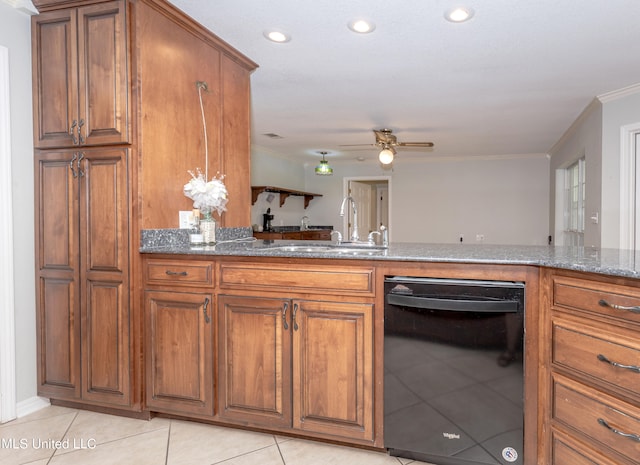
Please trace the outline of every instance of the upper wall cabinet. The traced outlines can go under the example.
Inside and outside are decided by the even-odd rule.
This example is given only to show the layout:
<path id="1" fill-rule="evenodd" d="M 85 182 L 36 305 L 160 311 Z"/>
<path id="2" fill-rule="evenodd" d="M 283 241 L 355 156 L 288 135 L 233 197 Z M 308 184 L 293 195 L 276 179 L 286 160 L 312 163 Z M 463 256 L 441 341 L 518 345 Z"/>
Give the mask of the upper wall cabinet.
<path id="1" fill-rule="evenodd" d="M 110 2 L 46 12 L 34 17 L 32 27 L 33 53 L 34 145 L 38 148 L 48 148 L 127 143 L 129 139 L 129 132 L 127 35 L 125 1 Z"/>

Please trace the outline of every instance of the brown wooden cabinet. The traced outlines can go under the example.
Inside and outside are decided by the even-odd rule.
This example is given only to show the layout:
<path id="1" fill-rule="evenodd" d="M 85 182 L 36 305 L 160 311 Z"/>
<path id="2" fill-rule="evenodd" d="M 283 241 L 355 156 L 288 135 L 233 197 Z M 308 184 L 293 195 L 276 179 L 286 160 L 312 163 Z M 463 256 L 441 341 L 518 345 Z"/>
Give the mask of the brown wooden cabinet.
<path id="1" fill-rule="evenodd" d="M 294 300 L 292 316 L 293 353 L 293 428 L 303 431 L 330 434 L 338 437 L 372 441 L 373 435 L 373 305 L 369 303 L 349 303 L 309 300 Z"/>
<path id="2" fill-rule="evenodd" d="M 551 426 L 544 431 L 542 456 L 548 464 L 578 463 L 595 463 L 625 465 L 635 464 L 640 456 L 640 384 L 638 379 L 640 370 L 640 290 L 635 283 L 628 280 L 567 272 L 546 270 L 543 274 L 545 287 L 548 291 L 545 320 L 549 343 L 546 347 L 546 359 L 550 370 L 543 373 L 547 382 L 544 423 Z"/>
<path id="3" fill-rule="evenodd" d="M 146 404 L 149 409 L 156 411 L 182 414 L 187 413 L 213 415 L 213 349 L 212 294 L 179 291 L 175 289 L 165 291 L 147 291 L 145 295 L 146 327 Z"/>
<path id="4" fill-rule="evenodd" d="M 223 295 L 219 297 L 220 417 L 257 426 L 288 427 L 313 433 L 321 433 L 345 439 L 373 440 L 373 304 L 345 303 L 319 300 L 266 298 Z"/>
<path id="5" fill-rule="evenodd" d="M 41 152 L 36 158 L 36 223 L 37 303 L 39 370 L 39 395 L 68 399 L 79 399 L 114 405 L 128 405 L 130 401 L 130 362 L 129 351 L 131 320 L 129 309 L 129 244 L 128 237 L 129 217 L 127 183 L 128 149 L 107 148 L 78 151 Z"/>
<path id="6" fill-rule="evenodd" d="M 143 299 L 141 273 L 142 260 L 137 252 L 141 229 L 178 227 L 178 210 L 190 210 L 193 202 L 181 192 L 189 178 L 188 169 L 205 168 L 203 128 L 196 81 L 208 82 L 203 97 L 208 129 L 209 175 L 224 174 L 229 197 L 228 210 L 219 222 L 220 226 L 247 226 L 250 215 L 249 144 L 250 104 L 249 74 L 258 66 L 165 0 L 33 0 L 41 14 L 32 17 L 32 39 L 34 139 L 36 165 L 36 232 L 39 393 L 55 400 L 72 400 L 78 404 L 103 404 L 140 412 L 144 408 L 142 352 Z"/>
<path id="7" fill-rule="evenodd" d="M 215 323 L 213 315 L 214 302 L 213 298 L 214 274 L 213 262 L 181 259 L 171 260 L 148 259 L 144 264 L 145 360 L 146 407 L 152 411 L 209 416 L 214 415 L 214 339 Z"/>
<path id="8" fill-rule="evenodd" d="M 327 241 L 331 240 L 331 230 L 327 229 L 320 230 L 289 231 L 281 232 L 254 232 L 253 235 L 256 239 L 267 240 L 304 240 Z"/>
<path id="9" fill-rule="evenodd" d="M 126 143 L 129 139 L 129 102 L 128 81 L 129 77 L 127 28 L 124 0 L 120 0 L 48 12 L 33 17 L 32 30 L 34 51 L 33 55 L 34 117 L 34 147 L 45 148 Z"/>
<path id="10" fill-rule="evenodd" d="M 218 307 L 219 331 L 219 416 L 232 422 L 260 427 L 292 429 L 307 434 L 373 445 L 375 435 L 373 395 L 374 376 L 373 349 L 374 293 L 373 289 L 374 273 L 372 267 L 263 263 L 257 264 L 242 261 L 220 263 L 220 293 Z"/>
<path id="11" fill-rule="evenodd" d="M 292 307 L 290 299 L 232 296 L 234 295 L 220 295 L 218 301 L 219 341 L 219 414 L 221 418 L 256 425 L 291 427 L 291 315 Z"/>

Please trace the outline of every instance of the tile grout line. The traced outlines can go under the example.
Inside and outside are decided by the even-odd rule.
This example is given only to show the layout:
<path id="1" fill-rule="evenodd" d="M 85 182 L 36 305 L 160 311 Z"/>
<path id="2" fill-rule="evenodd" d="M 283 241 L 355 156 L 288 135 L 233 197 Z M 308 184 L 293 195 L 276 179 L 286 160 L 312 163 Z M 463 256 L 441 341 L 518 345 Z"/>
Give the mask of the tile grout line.
<path id="1" fill-rule="evenodd" d="M 169 420 L 169 426 L 168 430 L 166 446 L 165 457 L 165 465 L 168 465 L 169 450 L 170 446 L 171 438 L 171 432 L 173 424 L 173 420 Z"/>
<path id="2" fill-rule="evenodd" d="M 64 440 L 65 436 L 66 437 L 74 423 L 77 420 L 79 413 L 77 410 L 74 414 L 72 421 L 70 422 L 65 431 L 60 439 L 60 440 Z M 47 463 L 48 465 L 55 456 L 58 451 L 56 448 L 48 459 Z"/>
<path id="3" fill-rule="evenodd" d="M 286 462 L 283 455 L 278 441 L 275 435 L 273 437 L 280 456 L 282 461 L 283 465 L 286 465 Z"/>
<path id="4" fill-rule="evenodd" d="M 236 458 L 249 455 L 259 451 L 265 450 L 271 447 L 274 445 L 277 447 L 281 457 L 282 458 L 282 455 L 279 448 L 278 443 L 274 436 L 272 436 L 274 440 L 274 444 L 252 450 L 220 461 L 214 462 L 209 465 L 213 465 L 222 464 L 231 460 L 235 460 Z M 282 460 L 284 464 L 284 459 L 282 459 Z"/>

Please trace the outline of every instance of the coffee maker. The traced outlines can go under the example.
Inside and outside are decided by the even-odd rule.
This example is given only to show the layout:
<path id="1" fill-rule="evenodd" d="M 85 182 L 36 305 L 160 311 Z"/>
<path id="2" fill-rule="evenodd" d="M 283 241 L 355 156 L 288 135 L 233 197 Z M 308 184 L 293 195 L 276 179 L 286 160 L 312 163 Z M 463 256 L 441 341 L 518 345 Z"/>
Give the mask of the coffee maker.
<path id="1" fill-rule="evenodd" d="M 272 225 L 271 223 L 274 218 L 274 214 L 270 214 L 271 210 L 269 207 L 264 215 L 263 213 L 263 231 L 271 231 L 272 229 Z"/>

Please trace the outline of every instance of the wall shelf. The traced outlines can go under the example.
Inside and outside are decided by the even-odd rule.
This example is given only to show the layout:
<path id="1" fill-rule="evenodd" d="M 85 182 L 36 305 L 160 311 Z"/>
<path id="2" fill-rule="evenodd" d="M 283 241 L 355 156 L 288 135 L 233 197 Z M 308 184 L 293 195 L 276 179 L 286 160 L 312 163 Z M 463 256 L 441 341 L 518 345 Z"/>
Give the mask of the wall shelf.
<path id="1" fill-rule="evenodd" d="M 304 208 L 306 209 L 310 201 L 315 197 L 321 197 L 323 194 L 317 194 L 300 191 L 284 188 L 269 186 L 252 186 L 252 205 L 254 205 L 259 195 L 264 192 L 278 193 L 280 198 L 279 202 L 279 206 L 282 207 L 287 198 L 291 195 L 294 196 L 300 196 L 304 197 Z"/>

